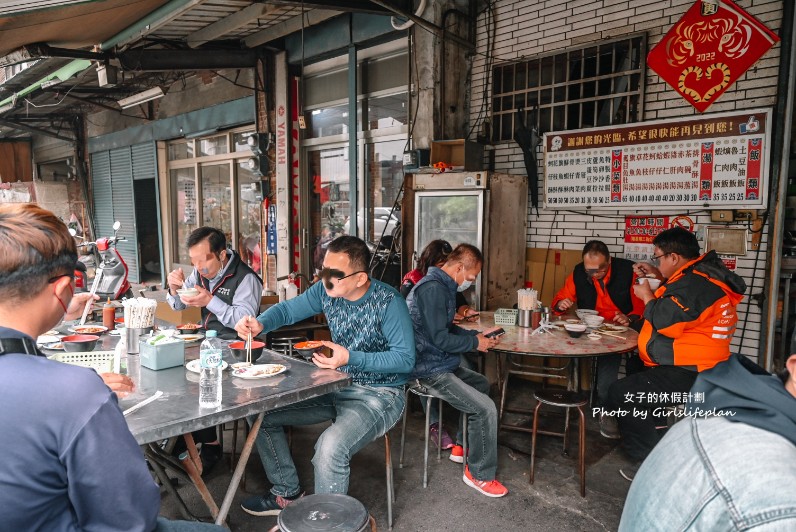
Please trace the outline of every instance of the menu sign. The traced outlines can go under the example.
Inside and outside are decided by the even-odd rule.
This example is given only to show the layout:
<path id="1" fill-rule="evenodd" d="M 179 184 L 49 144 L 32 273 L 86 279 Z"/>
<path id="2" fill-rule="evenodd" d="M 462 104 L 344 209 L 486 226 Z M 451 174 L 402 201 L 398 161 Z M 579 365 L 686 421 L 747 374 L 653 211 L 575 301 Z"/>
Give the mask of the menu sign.
<path id="1" fill-rule="evenodd" d="M 661 120 L 626 125 L 548 133 L 544 134 L 545 207 L 555 209 L 601 208 L 611 209 L 655 207 L 744 208 L 761 208 L 767 193 L 770 149 L 770 109 L 712 114 L 698 118 Z"/>

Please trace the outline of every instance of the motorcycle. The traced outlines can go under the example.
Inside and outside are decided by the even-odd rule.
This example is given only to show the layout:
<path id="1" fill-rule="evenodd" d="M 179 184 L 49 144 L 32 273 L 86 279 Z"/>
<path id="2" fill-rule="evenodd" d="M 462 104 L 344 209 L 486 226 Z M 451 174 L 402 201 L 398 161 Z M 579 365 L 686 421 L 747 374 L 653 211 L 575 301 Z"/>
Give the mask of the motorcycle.
<path id="1" fill-rule="evenodd" d="M 94 278 L 90 289 L 103 300 L 109 298 L 115 300 L 133 296 L 128 279 L 128 267 L 115 245 L 119 242 L 127 239 L 116 236 L 121 225 L 117 220 L 113 225 L 114 233 L 113 237 L 103 237 L 94 242 L 78 243 L 82 247 L 86 247 L 94 254 L 96 266 Z M 89 285 L 85 264 L 78 262 L 75 271 L 76 291 L 86 291 Z M 70 233 L 77 238 L 75 232 L 70 229 Z"/>

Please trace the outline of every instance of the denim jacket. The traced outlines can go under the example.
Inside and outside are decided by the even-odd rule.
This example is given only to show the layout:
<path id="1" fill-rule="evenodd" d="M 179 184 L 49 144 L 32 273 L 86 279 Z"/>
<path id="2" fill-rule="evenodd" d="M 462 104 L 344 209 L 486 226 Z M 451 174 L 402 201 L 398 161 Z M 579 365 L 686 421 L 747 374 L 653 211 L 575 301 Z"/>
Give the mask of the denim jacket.
<path id="1" fill-rule="evenodd" d="M 464 330 L 453 323 L 456 307 L 457 284 L 449 275 L 439 268 L 431 267 L 425 276 L 414 286 L 407 299 L 407 303 L 415 335 L 416 363 L 411 378 L 416 379 L 453 371 L 459 366 L 462 354 L 473 350 L 478 346 L 477 331 Z"/>

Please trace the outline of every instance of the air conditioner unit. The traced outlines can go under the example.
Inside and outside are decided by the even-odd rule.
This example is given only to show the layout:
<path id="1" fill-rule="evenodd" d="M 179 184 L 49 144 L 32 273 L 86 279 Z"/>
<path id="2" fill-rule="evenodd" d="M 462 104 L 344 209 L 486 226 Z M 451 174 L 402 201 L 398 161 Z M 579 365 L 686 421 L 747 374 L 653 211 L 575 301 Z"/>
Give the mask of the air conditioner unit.
<path id="1" fill-rule="evenodd" d="M 147 90 L 117 101 L 117 102 L 122 109 L 126 109 L 152 100 L 163 97 L 165 94 L 162 88 L 157 86 Z"/>

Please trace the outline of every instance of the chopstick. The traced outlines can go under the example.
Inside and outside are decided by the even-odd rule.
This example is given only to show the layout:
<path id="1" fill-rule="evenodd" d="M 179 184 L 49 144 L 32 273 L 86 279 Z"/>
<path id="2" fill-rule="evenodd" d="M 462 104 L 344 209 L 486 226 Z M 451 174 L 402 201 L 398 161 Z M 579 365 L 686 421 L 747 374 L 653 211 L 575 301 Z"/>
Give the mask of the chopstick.
<path id="1" fill-rule="evenodd" d="M 593 329 L 593 332 L 595 332 L 599 334 L 614 337 L 620 339 L 626 340 L 627 338 L 623 336 L 621 336 L 617 334 L 610 333 L 598 330 L 599 329 Z"/>
<path id="2" fill-rule="evenodd" d="M 251 347 L 252 340 L 251 331 L 249 331 L 247 336 L 246 349 L 246 359 L 247 363 L 252 364 L 252 345 Z"/>
<path id="3" fill-rule="evenodd" d="M 95 294 L 103 273 L 103 270 L 97 269 L 94 280 L 91 287 L 90 296 L 87 300 L 84 309 L 79 325 L 84 325 L 90 308 L 93 306 Z"/>
<path id="4" fill-rule="evenodd" d="M 152 396 L 129 408 L 123 412 L 123 416 L 127 416 L 128 414 L 132 413 L 142 407 L 156 400 L 163 395 L 163 391 L 157 390 Z"/>

